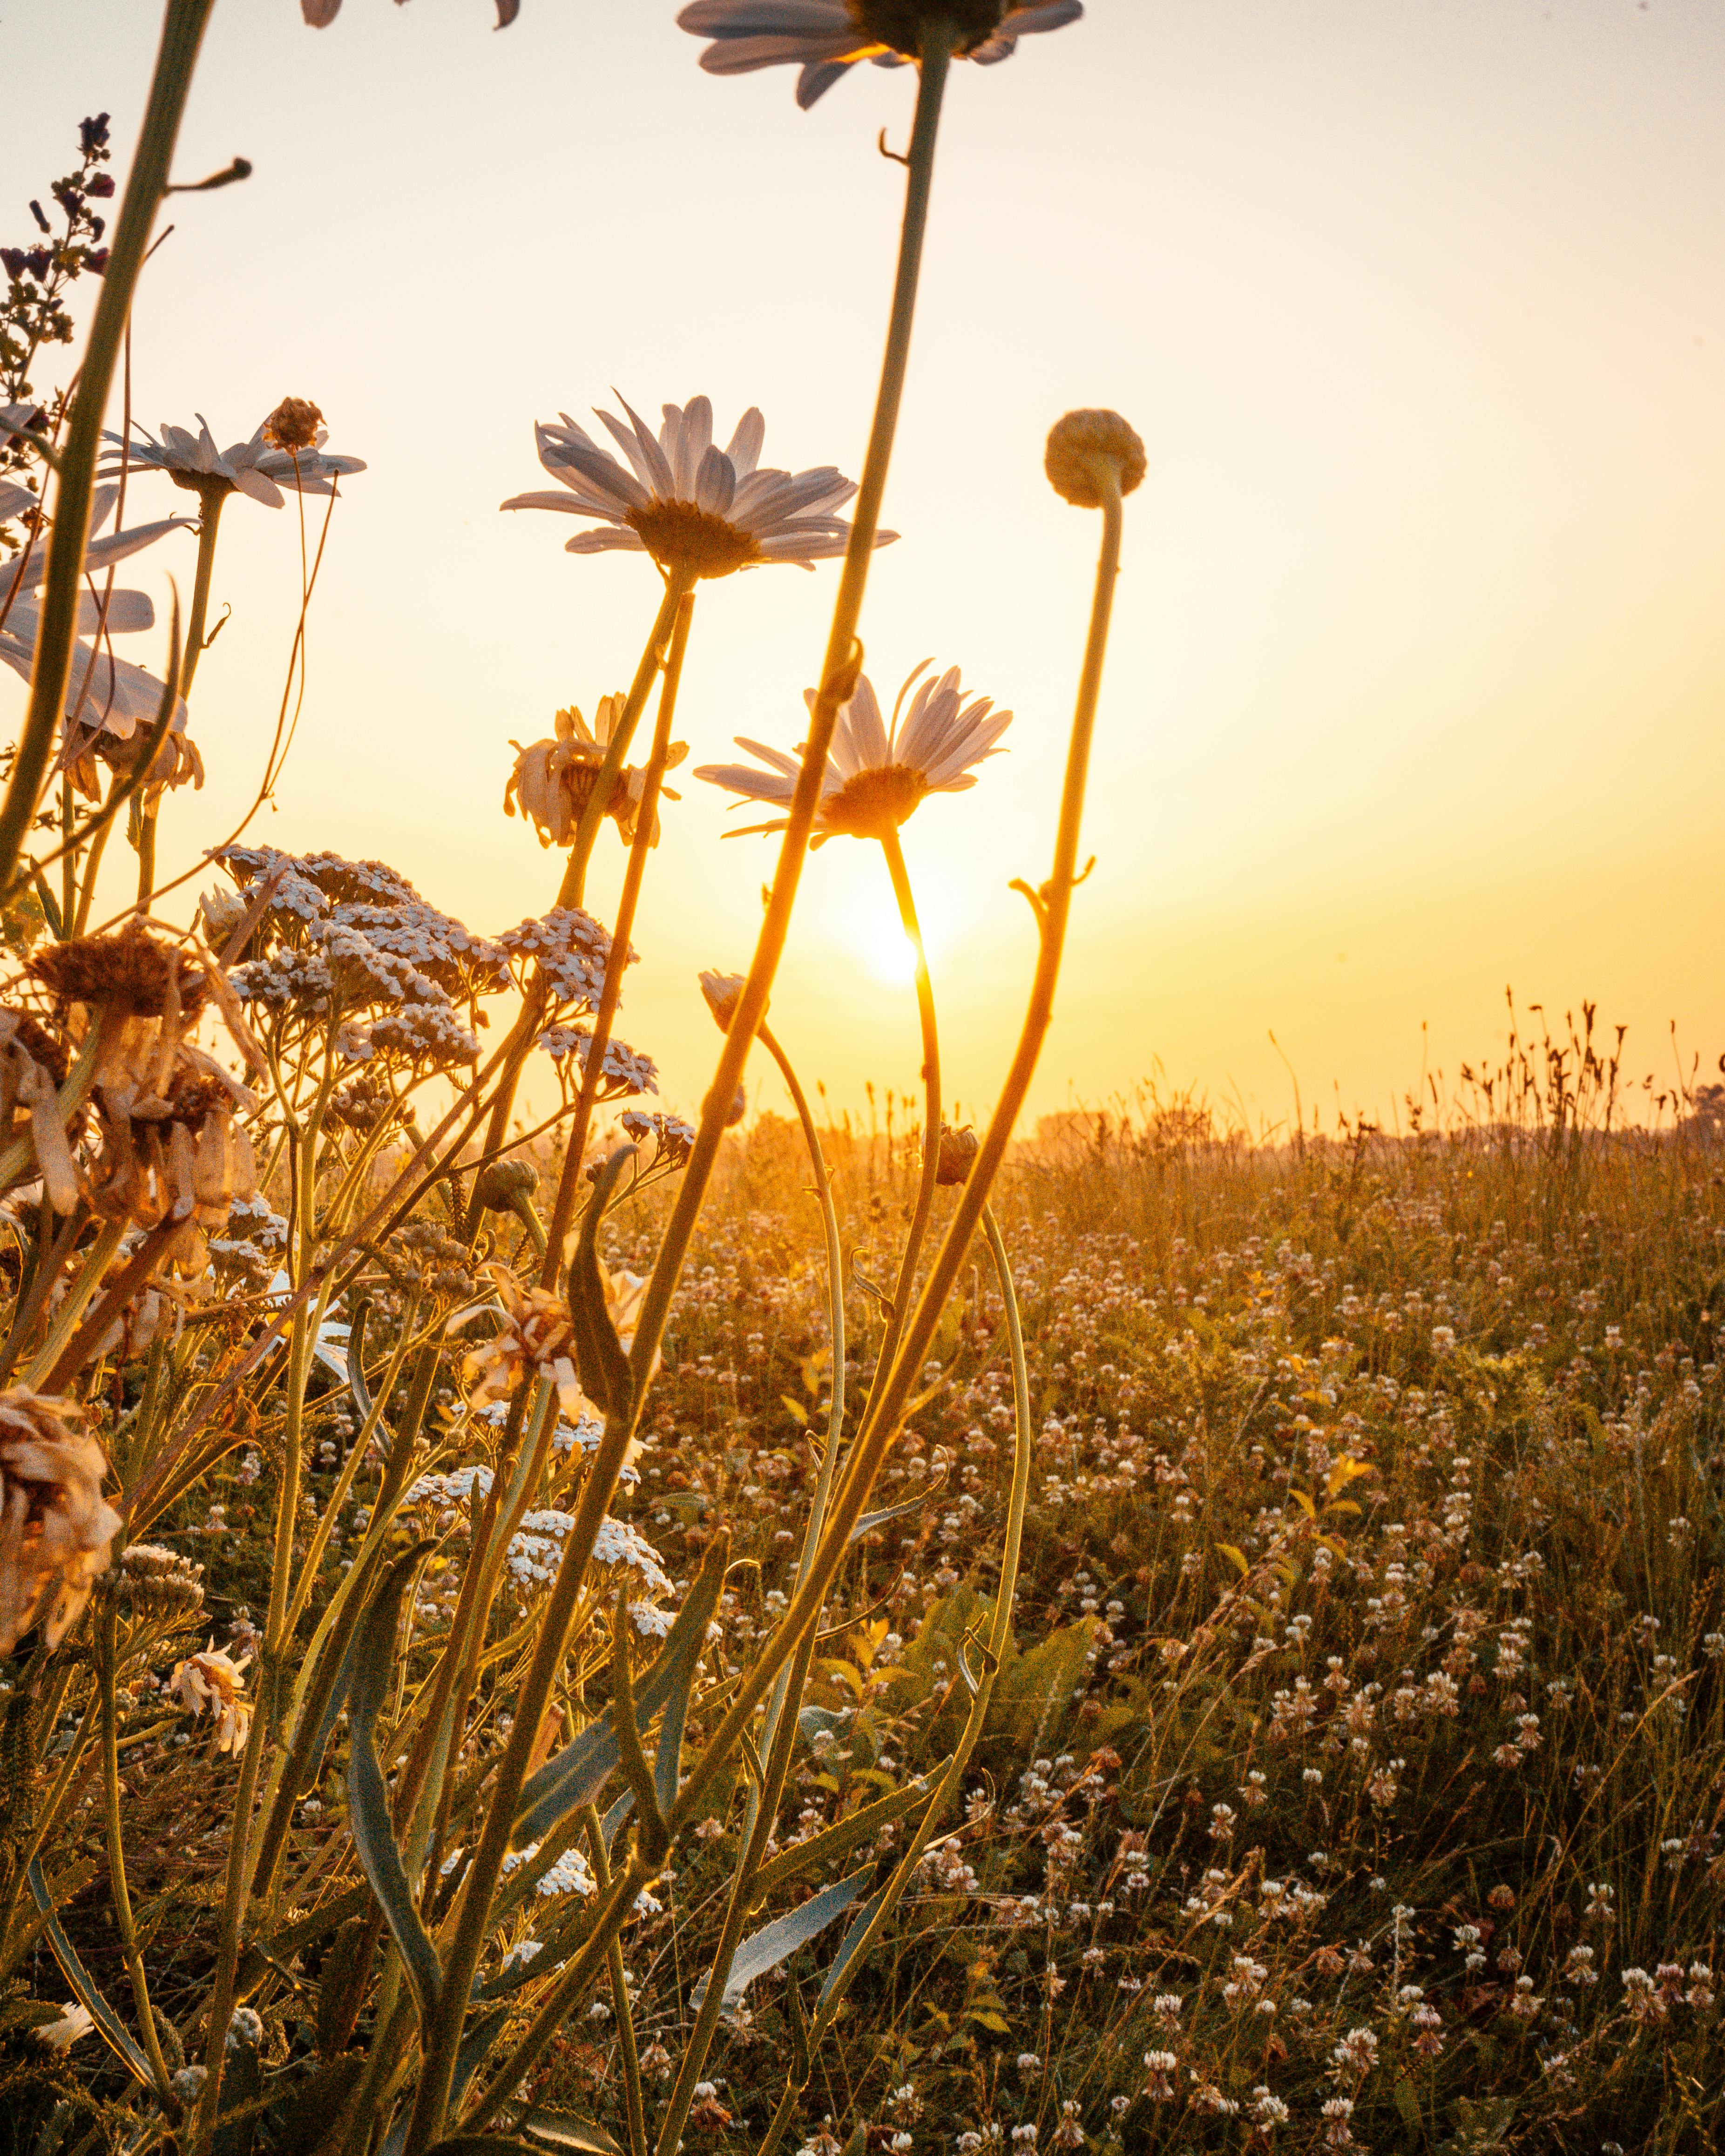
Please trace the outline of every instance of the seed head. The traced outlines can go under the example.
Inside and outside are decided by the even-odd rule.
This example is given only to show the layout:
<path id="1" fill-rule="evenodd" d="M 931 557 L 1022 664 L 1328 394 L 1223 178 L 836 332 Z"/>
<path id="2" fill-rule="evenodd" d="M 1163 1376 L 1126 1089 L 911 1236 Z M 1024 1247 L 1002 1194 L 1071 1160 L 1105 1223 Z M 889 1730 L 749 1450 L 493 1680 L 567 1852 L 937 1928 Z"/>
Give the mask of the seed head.
<path id="1" fill-rule="evenodd" d="M 318 406 L 306 399 L 286 397 L 263 423 L 264 438 L 276 449 L 290 454 L 315 449 L 324 415 Z"/>
<path id="2" fill-rule="evenodd" d="M 1117 474 L 1120 493 L 1129 494 L 1140 485 L 1147 470 L 1147 456 L 1142 439 L 1122 416 L 1108 409 L 1081 409 L 1069 413 L 1056 423 L 1047 439 L 1045 471 L 1055 491 L 1073 506 L 1093 508 L 1101 506 L 1108 472 Z"/>
<path id="3" fill-rule="evenodd" d="M 938 1185 L 957 1185 L 964 1183 L 979 1151 L 979 1140 L 971 1125 L 955 1128 L 942 1122 L 939 1137 L 936 1179 Z"/>

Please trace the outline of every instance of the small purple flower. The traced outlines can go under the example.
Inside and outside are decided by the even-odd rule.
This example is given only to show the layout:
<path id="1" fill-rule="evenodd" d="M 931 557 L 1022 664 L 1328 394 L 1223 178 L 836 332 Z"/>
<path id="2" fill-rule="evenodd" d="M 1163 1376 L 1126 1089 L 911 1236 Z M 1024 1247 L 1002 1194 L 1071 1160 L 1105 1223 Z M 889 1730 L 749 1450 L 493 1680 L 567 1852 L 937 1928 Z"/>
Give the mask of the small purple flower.
<path id="1" fill-rule="evenodd" d="M 116 193 L 116 182 L 110 173 L 100 172 L 92 175 L 86 182 L 86 192 L 91 197 L 98 198 L 110 198 Z"/>

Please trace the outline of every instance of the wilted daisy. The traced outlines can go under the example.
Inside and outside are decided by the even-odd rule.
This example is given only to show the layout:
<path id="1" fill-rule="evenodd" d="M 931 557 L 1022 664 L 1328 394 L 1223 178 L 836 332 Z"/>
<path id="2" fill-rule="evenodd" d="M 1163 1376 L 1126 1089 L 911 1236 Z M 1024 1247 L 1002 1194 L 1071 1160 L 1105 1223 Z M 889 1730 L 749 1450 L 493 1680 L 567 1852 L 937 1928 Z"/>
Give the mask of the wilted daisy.
<path id="1" fill-rule="evenodd" d="M 83 1412 L 74 1403 L 13 1387 L 0 1393 L 0 1653 L 10 1653 L 22 1634 L 41 1622 L 49 1645 L 57 1645 L 87 1603 L 94 1580 L 107 1568 L 110 1544 L 122 1522 L 102 1497 L 100 1486 L 109 1465 L 100 1445 L 80 1427 Z"/>
<path id="2" fill-rule="evenodd" d="M 484 1313 L 501 1314 L 502 1322 L 492 1337 L 468 1353 L 461 1375 L 475 1410 L 509 1395 L 530 1369 L 556 1385 L 564 1414 L 578 1423 L 585 1404 L 578 1381 L 573 1360 L 573 1327 L 567 1304 L 555 1292 L 533 1286 L 523 1287 L 504 1266 L 494 1264 L 486 1268 L 496 1284 L 496 1301 L 474 1305 L 452 1319 L 449 1330 L 455 1332 L 471 1319 Z"/>
<path id="3" fill-rule="evenodd" d="M 1036 0 L 1016 7 L 1006 0 L 693 0 L 676 18 L 680 28 L 712 40 L 700 58 L 702 68 L 715 74 L 741 73 L 783 64 L 800 66 L 797 102 L 807 110 L 855 63 L 865 60 L 893 68 L 919 59 L 924 23 L 937 18 L 947 22 L 955 34 L 955 54 L 989 65 L 1010 57 L 1020 35 L 1059 29 L 1082 17 L 1081 0 Z"/>
<path id="4" fill-rule="evenodd" d="M 534 822 L 542 845 L 572 845 L 591 796 L 615 726 L 624 708 L 626 697 L 619 693 L 600 699 L 591 728 L 578 706 L 557 711 L 554 737 L 525 746 L 511 741 L 518 753 L 503 797 L 505 814 L 513 816 L 517 801 L 524 816 Z M 629 767 L 617 772 L 603 813 L 615 819 L 624 845 L 633 844 L 648 776 L 644 767 Z M 687 757 L 687 743 L 670 743 L 665 767 L 672 769 Z M 660 825 L 656 810 L 649 844 L 659 844 Z M 681 796 L 661 784 L 660 792 L 674 801 Z"/>
<path id="5" fill-rule="evenodd" d="M 212 1645 L 176 1666 L 167 1688 L 198 1719 L 208 1707 L 213 1717 L 213 1748 L 215 1754 L 239 1753 L 248 1742 L 254 1703 L 244 1696 L 244 1673 L 250 1657 L 243 1654 L 237 1661 L 223 1652 Z"/>
<path id="6" fill-rule="evenodd" d="M 881 839 L 905 821 L 927 793 L 966 791 L 976 783 L 973 767 L 1001 751 L 995 745 L 1014 716 L 1010 711 L 995 711 L 989 697 L 965 698 L 957 667 L 917 683 L 932 660 L 915 669 L 900 690 L 889 730 L 868 676 L 860 676 L 855 693 L 838 714 L 815 823 L 816 844 L 837 834 Z M 801 767 L 801 751 L 795 757 L 742 737 L 737 743 L 768 764 L 767 771 L 744 765 L 702 766 L 694 775 L 750 799 L 788 808 Z M 788 820 L 782 817 L 730 834 L 783 830 Z M 812 689 L 804 695 L 812 709 L 816 696 Z"/>
<path id="7" fill-rule="evenodd" d="M 313 444 L 296 452 L 278 446 L 270 431 L 276 413 L 259 426 L 249 440 L 218 450 L 207 421 L 200 413 L 198 433 L 164 423 L 157 439 L 140 426 L 133 440 L 110 431 L 104 436 L 115 448 L 106 454 L 101 471 L 108 476 L 129 465 L 132 470 L 165 470 L 177 485 L 198 493 L 211 489 L 224 495 L 237 490 L 265 506 L 279 509 L 285 503 L 282 485 L 315 495 L 334 493 L 337 478 L 366 470 L 365 462 L 352 456 L 324 454 L 328 429 L 316 425 Z"/>
<path id="8" fill-rule="evenodd" d="M 192 528 L 190 519 L 171 517 L 90 539 L 86 547 L 76 624 L 80 639 L 100 634 L 100 649 L 81 640 L 74 644 L 64 701 L 65 716 L 76 716 L 83 741 L 69 746 L 69 762 L 94 746 L 105 756 L 154 721 L 160 710 L 165 685 L 142 668 L 114 656 L 106 644 L 110 636 L 148 630 L 155 623 L 154 608 L 147 593 L 121 588 L 103 594 L 97 581 L 116 565 L 176 530 Z M 0 570 L 0 659 L 28 682 L 31 676 L 40 620 L 40 588 L 47 576 L 47 549 L 39 544 Z M 116 504 L 117 488 L 98 488 L 92 504 L 91 530 L 97 532 Z M 185 706 L 177 704 L 172 732 L 180 734 L 185 726 Z"/>
<path id="9" fill-rule="evenodd" d="M 567 492 L 533 491 L 510 498 L 501 509 L 545 509 L 598 519 L 603 528 L 583 532 L 565 543 L 570 552 L 646 552 L 665 572 L 712 578 L 768 562 L 810 567 L 815 559 L 842 555 L 849 540 L 850 523 L 831 513 L 855 493 L 855 484 L 831 466 L 793 474 L 758 465 L 765 423 L 758 408 L 746 412 L 723 450 L 713 442 L 711 402 L 701 395 L 684 408 L 666 404 L 658 436 L 620 397 L 629 425 L 602 410 L 595 413 L 628 459 L 622 464 L 565 413 L 558 424 L 535 426 L 541 462 Z M 882 531 L 877 546 L 897 536 Z"/>

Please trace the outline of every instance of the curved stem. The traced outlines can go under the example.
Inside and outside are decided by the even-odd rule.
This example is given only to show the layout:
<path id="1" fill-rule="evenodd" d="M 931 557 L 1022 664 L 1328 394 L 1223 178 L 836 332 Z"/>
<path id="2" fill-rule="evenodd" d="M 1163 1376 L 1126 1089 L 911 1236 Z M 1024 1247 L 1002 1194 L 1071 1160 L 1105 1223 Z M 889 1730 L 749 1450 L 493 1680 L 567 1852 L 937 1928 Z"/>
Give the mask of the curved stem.
<path id="1" fill-rule="evenodd" d="M 692 616 L 693 593 L 686 592 L 680 600 L 668 653 L 654 738 L 608 951 L 603 981 L 588 1043 L 577 1113 L 567 1142 L 563 1167 L 542 1254 L 542 1286 L 553 1285 L 562 1262 L 564 1245 L 571 1224 L 592 1118 L 603 1079 L 604 1061 L 629 952 L 629 942 L 649 849 L 653 840 L 661 784 L 669 754 L 670 732 Z"/>
<path id="2" fill-rule="evenodd" d="M 861 660 L 856 633 L 903 392 L 927 221 L 941 106 L 956 32 L 944 17 L 926 23 L 898 267 L 880 391 L 808 742 L 753 961 L 721 1055 L 669 1224 L 646 1291 L 631 1354 L 637 1413 L 660 1350 L 674 1290 L 715 1163 L 732 1102 L 786 941 L 839 709 L 852 691 Z M 578 1510 L 545 1609 L 539 1640 L 517 1702 L 514 1725 L 495 1778 L 491 1808 L 470 1871 L 447 1967 L 444 2005 L 432 2035 L 402 2156 L 422 2156 L 441 2128 L 449 2098 L 465 2000 L 486 1935 L 489 1916 L 532 1743 L 566 1647 L 583 1572 L 633 1436 L 635 1414 L 612 1415 L 588 1469 Z"/>
<path id="3" fill-rule="evenodd" d="M 869 1407 L 890 1373 L 910 1306 L 919 1260 L 932 1211 L 938 1165 L 942 1096 L 937 1019 L 924 942 L 897 829 L 891 828 L 880 836 L 904 928 L 916 953 L 916 983 L 922 1041 L 925 1116 L 922 1168 L 916 1200 L 902 1255 L 895 1294 L 879 1348 Z"/>
<path id="4" fill-rule="evenodd" d="M 674 2156 L 717 2028 L 728 1979 L 747 1917 L 757 1901 L 754 1886 L 779 1807 L 793 1752 L 796 1717 L 813 1657 L 815 1637 L 811 1629 L 792 1666 L 781 1674 L 769 1703 L 758 1748 L 764 1771 L 749 1796 L 742 1827 L 742 1854 L 735 1874 L 721 1935 L 707 1973 L 706 1993 L 661 2120 L 655 2156 Z M 803 1129 L 823 1217 L 829 1274 L 829 1300 L 834 1373 L 826 1444 L 811 1502 L 797 1577 L 799 1584 L 818 1552 L 842 1435 L 845 1406 L 845 1328 L 842 1245 L 830 1180 L 809 1104 L 792 1064 L 765 1022 L 757 1036 L 773 1057 L 788 1088 Z"/>
<path id="5" fill-rule="evenodd" d="M 819 1608 L 894 1436 L 1024 1104 L 1051 1016 L 1069 914 L 1092 736 L 1119 556 L 1122 512 L 1117 472 L 1111 470 L 1103 503 L 1103 538 L 1065 772 L 1052 873 L 1037 901 L 1040 951 L 1019 1045 L 996 1107 L 887 1378 L 880 1388 L 853 1447 L 819 1560 L 798 1592 L 680 1792 L 672 1822 L 675 1830 L 693 1815 L 731 1750 L 737 1745 L 755 1707 L 806 1631 L 817 1623 Z"/>
<path id="6" fill-rule="evenodd" d="M 167 0 L 148 101 L 79 377 L 60 464 L 28 705 L 0 814 L 0 885 L 8 881 L 35 811 L 69 686 L 100 430 L 134 292 L 147 251 L 150 229 L 168 183 L 171 161 L 198 51 L 214 0 Z"/>

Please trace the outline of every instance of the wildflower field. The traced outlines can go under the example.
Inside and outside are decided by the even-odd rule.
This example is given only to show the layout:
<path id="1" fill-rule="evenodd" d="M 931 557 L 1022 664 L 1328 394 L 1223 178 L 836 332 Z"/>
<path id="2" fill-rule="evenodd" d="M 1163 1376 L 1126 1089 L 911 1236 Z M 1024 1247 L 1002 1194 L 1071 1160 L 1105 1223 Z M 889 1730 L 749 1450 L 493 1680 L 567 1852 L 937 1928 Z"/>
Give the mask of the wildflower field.
<path id="1" fill-rule="evenodd" d="M 948 90 L 1082 22 L 1075 0 L 694 0 L 675 18 L 709 76 L 789 66 L 804 111 L 863 62 L 902 71 L 910 111 L 896 271 L 860 472 L 769 465 L 758 407 L 719 425 L 709 398 L 521 422 L 547 483 L 498 506 L 577 519 L 570 556 L 624 555 L 643 644 L 603 661 L 616 686 L 475 748 L 544 850 L 543 911 L 475 931 L 384 861 L 260 839 L 302 710 L 326 541 L 347 489 L 379 483 L 308 396 L 284 396 L 243 440 L 131 411 L 132 310 L 167 201 L 244 186 L 249 162 L 177 179 L 176 146 L 214 0 L 169 0 L 131 163 L 99 112 L 0 261 L 0 655 L 20 684 L 0 807 L 0 2150 L 49 2156 L 459 2156 L 562 2148 L 588 2156 L 974 2156 L 1216 2149 L 1709 2150 L 1725 2108 L 1714 1971 L 1724 1869 L 1718 1433 L 1725 1302 L 1725 1088 L 1631 1086 L 1583 1019 L 1424 1089 L 1392 1132 L 1362 1119 L 1243 1134 L 1185 1099 L 1034 1122 L 1032 1090 L 1086 876 L 1083 819 L 1125 532 L 1153 456 L 1121 413 L 1080 405 L 1014 453 L 1040 459 L 1091 596 L 1049 630 L 1071 659 L 1070 714 L 1019 716 L 949 658 L 869 669 L 865 603 L 887 495 Z M 736 575 L 822 565 L 803 701 L 690 776 L 746 803 L 772 858 L 747 968 L 686 983 L 721 1045 L 688 1118 L 618 1025 L 644 880 L 679 837 L 669 773 L 715 742 L 684 660 Z M 1044 874 L 1007 886 L 1033 932 L 1013 1046 L 978 1124 L 943 1085 L 940 1006 L 901 827 L 950 817 L 1030 723 L 1060 745 Z M 921 1070 L 878 1121 L 809 1104 L 778 964 L 816 850 L 861 846 L 902 932 Z M 223 579 L 264 512 L 297 525 L 300 585 L 279 706 L 197 740 L 202 663 L 228 619 Z M 160 547 L 187 564 L 165 620 L 119 566 Z M 234 829 L 199 809 L 217 757 L 251 800 Z M 770 1069 L 793 1114 L 750 1113 L 750 1081 Z M 334 28 L 341 0 L 301 0 L 307 32 Z M 158 671 L 116 654 L 121 635 L 153 638 Z"/>

